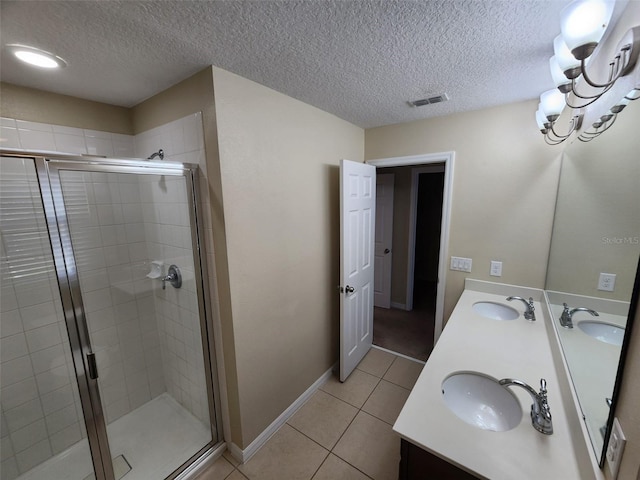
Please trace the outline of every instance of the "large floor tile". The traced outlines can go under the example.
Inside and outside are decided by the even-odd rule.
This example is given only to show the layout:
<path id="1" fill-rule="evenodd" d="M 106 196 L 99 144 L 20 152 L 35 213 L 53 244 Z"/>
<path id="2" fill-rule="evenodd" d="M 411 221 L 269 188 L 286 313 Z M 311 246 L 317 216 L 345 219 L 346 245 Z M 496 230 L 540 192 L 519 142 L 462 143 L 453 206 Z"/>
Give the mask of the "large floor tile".
<path id="1" fill-rule="evenodd" d="M 197 478 L 197 480 L 224 480 L 233 472 L 234 468 L 224 457 L 220 457 L 214 464 L 210 466 L 201 474 Z"/>
<path id="2" fill-rule="evenodd" d="M 411 391 L 389 382 L 382 380 L 377 386 L 367 401 L 362 408 L 362 410 L 392 425 L 394 424 Z"/>
<path id="3" fill-rule="evenodd" d="M 416 362 L 402 357 L 397 357 L 383 378 L 390 382 L 405 388 L 411 390 L 424 367 L 423 363 Z"/>
<path id="4" fill-rule="evenodd" d="M 356 368 L 377 377 L 382 378 L 383 376 L 391 365 L 396 356 L 392 354 L 376 348 L 371 348 Z"/>
<path id="5" fill-rule="evenodd" d="M 330 454 L 320 468 L 313 478 L 313 480 L 369 480 L 369 477 L 361 472 L 338 457 L 332 454 Z"/>
<path id="6" fill-rule="evenodd" d="M 233 457 L 229 450 L 227 450 L 223 453 L 223 457 L 230 463 L 235 467 L 236 467 L 241 463 Z"/>
<path id="7" fill-rule="evenodd" d="M 333 448 L 353 419 L 358 411 L 355 407 L 319 389 L 295 414 L 288 422 L 294 428 L 329 450 Z"/>
<path id="8" fill-rule="evenodd" d="M 399 471 L 400 451 L 400 439 L 392 430 L 390 425 L 364 412 L 360 411 L 334 449 L 333 453 L 375 480 L 397 480 Z"/>
<path id="9" fill-rule="evenodd" d="M 287 424 L 284 424 L 248 462 L 238 467 L 241 472 L 251 480 L 280 480 L 285 479 L 306 480 L 310 479 L 318 469 L 328 454 L 328 451 Z"/>
<path id="10" fill-rule="evenodd" d="M 319 389 L 341 399 L 357 408 L 361 408 L 380 380 L 378 377 L 372 375 L 357 369 L 355 369 L 343 384 L 340 382 L 337 377 L 333 376 L 324 384 Z"/>
<path id="11" fill-rule="evenodd" d="M 229 476 L 224 479 L 227 480 L 248 480 L 246 476 L 245 476 L 240 472 L 238 470 L 234 470 Z"/>

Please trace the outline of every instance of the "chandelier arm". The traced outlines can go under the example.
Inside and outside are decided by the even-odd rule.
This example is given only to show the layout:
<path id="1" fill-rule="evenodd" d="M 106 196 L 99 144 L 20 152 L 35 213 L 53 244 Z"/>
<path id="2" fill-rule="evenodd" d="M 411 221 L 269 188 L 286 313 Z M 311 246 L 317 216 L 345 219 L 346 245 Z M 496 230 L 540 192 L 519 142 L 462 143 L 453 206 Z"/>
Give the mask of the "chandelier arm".
<path id="1" fill-rule="evenodd" d="M 591 86 L 597 88 L 603 88 L 612 86 L 622 75 L 629 63 L 629 57 L 626 55 L 630 47 L 626 46 L 621 49 L 621 53 L 615 57 L 615 64 L 620 66 L 620 61 L 621 55 L 623 59 L 622 68 L 615 68 L 612 73 L 616 72 L 611 79 L 611 74 L 608 82 L 603 84 L 596 83 L 590 79 L 586 71 L 585 64 L 586 64 L 585 59 L 581 59 L 581 73 L 587 83 Z"/>
<path id="2" fill-rule="evenodd" d="M 554 128 L 554 124 L 552 123 L 549 129 L 549 132 L 553 133 L 553 135 L 559 139 L 563 139 L 563 140 L 569 137 L 575 130 L 575 123 L 574 121 L 575 117 L 571 119 L 569 131 L 566 135 L 562 135 L 557 133 Z"/>
<path id="3" fill-rule="evenodd" d="M 564 138 L 560 140 L 555 140 L 550 138 L 548 132 L 544 137 L 545 141 L 548 145 L 555 146 L 560 144 L 566 140 L 566 138 Z"/>
<path id="4" fill-rule="evenodd" d="M 572 84 L 571 94 L 572 92 L 576 97 L 587 100 L 591 100 L 581 105 L 574 105 L 570 103 L 569 98 L 568 92 L 565 96 L 565 101 L 568 106 L 573 109 L 578 109 L 586 107 L 592 104 L 600 98 L 600 96 L 607 92 L 611 88 L 613 84 L 612 84 L 597 95 L 592 97 L 582 96 L 575 91 Z"/>
<path id="5" fill-rule="evenodd" d="M 581 134 L 579 137 L 578 135 L 578 139 L 583 142 L 587 143 L 591 141 L 598 136 L 587 137 L 583 137 Z"/>
<path id="6" fill-rule="evenodd" d="M 589 139 L 589 140 L 584 140 L 584 139 L 581 141 L 588 141 L 592 139 L 595 138 L 605 132 L 610 128 L 612 127 L 615 122 L 618 116 L 614 114 L 612 118 L 606 125 L 603 129 L 592 132 L 586 131 L 582 132 L 579 138 L 582 137 Z"/>

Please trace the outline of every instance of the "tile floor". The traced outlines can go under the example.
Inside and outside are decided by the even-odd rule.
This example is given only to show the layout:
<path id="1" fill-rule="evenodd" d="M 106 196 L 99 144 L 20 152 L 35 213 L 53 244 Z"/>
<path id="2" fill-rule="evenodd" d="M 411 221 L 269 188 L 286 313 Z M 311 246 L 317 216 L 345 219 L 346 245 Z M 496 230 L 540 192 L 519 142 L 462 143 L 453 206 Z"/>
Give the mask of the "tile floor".
<path id="1" fill-rule="evenodd" d="M 392 430 L 392 426 L 423 367 L 422 363 L 416 362 L 373 348 L 362 361 L 346 382 L 341 383 L 334 377 L 324 384 L 268 441 L 246 464 L 239 465 L 227 452 L 197 479 L 199 480 L 360 480 L 396 480 L 398 475 L 398 464 L 400 457 L 400 439 Z"/>

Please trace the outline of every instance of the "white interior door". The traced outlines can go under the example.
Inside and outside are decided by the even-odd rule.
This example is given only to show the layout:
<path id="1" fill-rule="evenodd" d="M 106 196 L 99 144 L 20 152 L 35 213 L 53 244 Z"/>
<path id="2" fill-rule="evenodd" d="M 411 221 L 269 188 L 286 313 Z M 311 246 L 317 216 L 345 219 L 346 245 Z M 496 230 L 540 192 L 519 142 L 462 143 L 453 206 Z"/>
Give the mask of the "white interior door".
<path id="1" fill-rule="evenodd" d="M 374 240 L 375 224 L 376 168 L 370 165 L 342 160 L 340 167 L 340 202 L 341 208 L 340 221 L 341 233 L 340 250 L 341 254 L 340 265 L 340 380 L 345 381 L 371 347 L 373 336 L 373 293 L 374 271 Z"/>
<path id="2" fill-rule="evenodd" d="M 376 201 L 374 263 L 375 267 L 374 288 L 374 305 L 377 307 L 390 308 L 391 290 L 392 248 L 393 226 L 394 174 L 383 174 L 376 177 Z"/>

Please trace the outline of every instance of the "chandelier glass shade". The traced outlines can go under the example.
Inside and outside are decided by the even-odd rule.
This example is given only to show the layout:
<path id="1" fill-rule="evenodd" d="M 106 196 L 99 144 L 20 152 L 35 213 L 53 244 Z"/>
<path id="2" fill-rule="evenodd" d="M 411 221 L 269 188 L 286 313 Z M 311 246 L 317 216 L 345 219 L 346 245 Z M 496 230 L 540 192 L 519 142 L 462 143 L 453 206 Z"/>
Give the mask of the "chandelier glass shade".
<path id="1" fill-rule="evenodd" d="M 609 62 L 608 77 L 606 81 L 595 81 L 587 71 L 587 65 L 592 54 L 605 34 L 613 13 L 614 0 L 575 0 L 561 11 L 561 33 L 553 41 L 554 54 L 549 61 L 550 73 L 556 88 L 543 93 L 540 98 L 540 103 L 535 119 L 548 144 L 560 144 L 581 128 L 583 116 L 582 110 L 597 101 L 614 86 L 618 80 L 632 71 L 636 64 L 640 50 L 640 26 L 633 27 L 626 32 L 618 46 L 614 56 Z M 637 99 L 640 94 L 640 86 L 636 88 L 622 99 L 597 121 L 592 124 L 591 129 L 580 133 L 579 139 L 585 141 L 592 140 L 612 126 L 617 116 L 630 101 Z M 554 127 L 566 105 L 576 111 L 571 116 L 568 133 L 559 135 Z M 577 84 L 586 84 L 587 91 L 579 91 Z"/>

